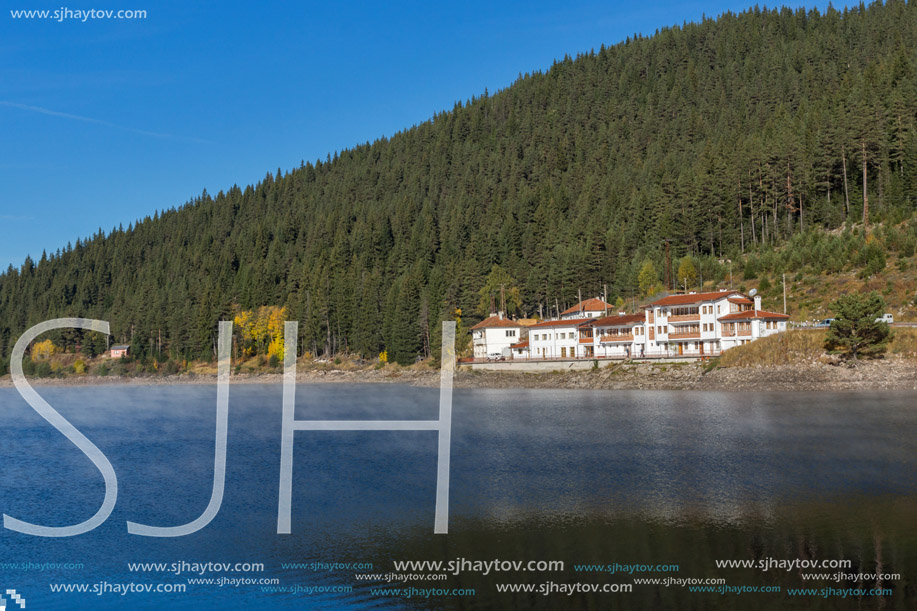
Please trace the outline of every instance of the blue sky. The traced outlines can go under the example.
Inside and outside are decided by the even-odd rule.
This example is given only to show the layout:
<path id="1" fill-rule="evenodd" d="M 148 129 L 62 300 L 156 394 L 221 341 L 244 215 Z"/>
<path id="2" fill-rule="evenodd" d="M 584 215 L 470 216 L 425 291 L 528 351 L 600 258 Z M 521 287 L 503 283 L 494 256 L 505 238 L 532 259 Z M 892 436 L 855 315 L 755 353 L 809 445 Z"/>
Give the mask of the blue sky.
<path id="1" fill-rule="evenodd" d="M 357 3 L 204 2 L 96 1 L 80 3 L 8 0 L 0 16 L 0 270 L 62 247 L 69 242 L 180 204 L 201 193 L 257 182 L 266 174 L 404 129 L 487 89 L 492 92 L 510 85 L 520 73 L 547 69 L 555 59 L 615 43 L 636 32 L 652 34 L 657 28 L 747 8 L 748 3 L 724 1 L 688 2 L 451 2 L 442 6 L 402 2 Z M 146 19 L 13 19 L 10 9 L 144 9 Z M 807 3 L 823 10 L 827 2 Z"/>

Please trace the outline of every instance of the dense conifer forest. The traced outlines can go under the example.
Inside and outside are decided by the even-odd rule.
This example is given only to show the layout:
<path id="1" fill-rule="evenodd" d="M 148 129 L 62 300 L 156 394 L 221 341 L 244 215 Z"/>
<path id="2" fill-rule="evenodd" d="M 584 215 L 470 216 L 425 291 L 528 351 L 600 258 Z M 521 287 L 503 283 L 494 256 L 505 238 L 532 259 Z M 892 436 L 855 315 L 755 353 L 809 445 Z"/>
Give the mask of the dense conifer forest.
<path id="1" fill-rule="evenodd" d="M 25 328 L 52 317 L 78 316 L 110 320 L 114 341 L 130 343 L 137 358 L 213 359 L 218 321 L 266 306 L 286 307 L 285 318 L 300 321 L 300 351 L 320 356 L 348 352 L 374 358 L 383 351 L 402 364 L 436 353 L 439 321 L 459 317 L 465 329 L 486 314 L 485 284 L 515 289 L 517 314 L 544 315 L 603 292 L 630 303 L 653 286 L 675 287 L 678 261 L 689 256 L 704 279 L 723 279 L 725 260 L 777 261 L 779 265 L 842 267 L 851 259 L 881 255 L 865 227 L 899 225 L 917 210 L 917 5 L 896 0 L 839 11 L 753 9 L 679 26 L 558 61 L 546 72 L 522 75 L 507 89 L 476 97 L 392 137 L 364 144 L 292 170 L 269 172 L 259 184 L 198 196 L 184 205 L 74 243 L 0 275 L 0 374 L 6 370 L 12 345 Z M 106 342 L 74 331 L 51 334 L 60 347 L 98 354 Z M 854 225 L 833 251 L 824 231 Z M 913 255 L 915 234 L 906 230 L 890 238 Z M 788 242 L 797 245 L 795 260 L 767 255 Z"/>

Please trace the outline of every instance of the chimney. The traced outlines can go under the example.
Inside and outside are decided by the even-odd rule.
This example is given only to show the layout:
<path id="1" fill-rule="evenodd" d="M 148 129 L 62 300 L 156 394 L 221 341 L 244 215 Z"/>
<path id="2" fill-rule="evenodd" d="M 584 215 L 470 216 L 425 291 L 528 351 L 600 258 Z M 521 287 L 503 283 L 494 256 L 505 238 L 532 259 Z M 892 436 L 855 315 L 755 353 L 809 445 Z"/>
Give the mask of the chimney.
<path id="1" fill-rule="evenodd" d="M 504 317 L 504 313 L 502 310 L 498 312 L 498 317 L 501 321 Z"/>
<path id="2" fill-rule="evenodd" d="M 761 310 L 762 308 L 762 297 L 759 295 L 755 295 L 754 298 L 754 309 L 757 310 Z"/>

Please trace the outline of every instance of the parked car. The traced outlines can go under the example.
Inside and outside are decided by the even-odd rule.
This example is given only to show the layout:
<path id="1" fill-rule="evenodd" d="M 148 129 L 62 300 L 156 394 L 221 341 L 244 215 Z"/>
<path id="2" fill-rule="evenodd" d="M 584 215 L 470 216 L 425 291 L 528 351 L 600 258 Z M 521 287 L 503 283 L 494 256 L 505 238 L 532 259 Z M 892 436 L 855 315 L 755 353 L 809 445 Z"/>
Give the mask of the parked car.
<path id="1" fill-rule="evenodd" d="M 827 328 L 831 326 L 831 323 L 836 319 L 832 318 L 828 318 L 821 321 L 815 324 L 816 329 L 817 328 Z"/>
<path id="2" fill-rule="evenodd" d="M 894 319 L 892 314 L 890 313 L 885 313 L 884 315 L 876 319 L 875 322 L 884 322 L 890 325 L 894 323 Z"/>

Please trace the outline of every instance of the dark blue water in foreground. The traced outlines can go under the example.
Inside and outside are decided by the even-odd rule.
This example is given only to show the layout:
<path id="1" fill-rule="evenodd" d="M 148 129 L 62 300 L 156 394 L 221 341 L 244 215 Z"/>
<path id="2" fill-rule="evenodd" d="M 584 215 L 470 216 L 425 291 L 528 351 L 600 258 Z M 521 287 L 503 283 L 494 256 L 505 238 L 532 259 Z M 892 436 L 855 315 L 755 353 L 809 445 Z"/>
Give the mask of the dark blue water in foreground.
<path id="1" fill-rule="evenodd" d="M 158 539 L 128 535 L 125 521 L 172 527 L 195 519 L 208 504 L 212 478 L 216 386 L 127 386 L 39 389 L 43 396 L 107 455 L 119 477 L 118 503 L 109 520 L 93 532 L 73 538 L 46 539 L 0 530 L 0 563 L 79 563 L 82 569 L 25 570 L 0 566 L 1 589 L 14 588 L 28 600 L 28 609 L 461 608 L 671 608 L 691 604 L 693 608 L 909 608 L 905 580 L 887 600 L 804 601 L 751 596 L 698 599 L 681 589 L 643 586 L 632 593 L 558 598 L 496 594 L 494 583 L 608 581 L 572 572 L 574 562 L 680 563 L 680 577 L 717 576 L 712 559 L 768 555 L 795 559 L 805 547 L 817 546 L 822 557 L 857 557 L 865 571 L 881 556 L 886 570 L 894 563 L 913 583 L 917 543 L 912 519 L 917 490 L 917 414 L 910 395 L 623 392 L 523 390 L 455 390 L 450 535 L 433 535 L 436 447 L 435 432 L 296 432 L 294 457 L 293 535 L 276 535 L 281 419 L 281 385 L 235 385 L 231 386 L 226 492 L 220 513 L 208 527 L 186 538 Z M 0 389 L 0 511 L 43 526 L 81 523 L 96 512 L 103 495 L 102 477 L 85 456 L 35 413 L 13 389 Z M 439 390 L 387 385 L 300 385 L 297 394 L 298 419 L 436 419 Z M 549 575 L 451 576 L 447 582 L 413 582 L 416 588 L 476 588 L 475 596 L 394 597 L 376 594 L 353 573 L 391 573 L 393 560 L 564 559 L 567 569 Z M 188 584 L 188 572 L 130 572 L 128 562 L 264 563 L 264 572 L 209 572 L 203 578 L 277 578 L 282 586 L 348 586 L 353 591 L 333 593 L 276 593 L 257 585 L 227 586 Z M 101 584 L 186 584 L 187 592 L 174 594 L 52 593 L 48 584 Z M 373 563 L 372 571 L 284 569 L 282 563 Z M 759 583 L 760 573 L 730 573 L 730 583 Z"/>

